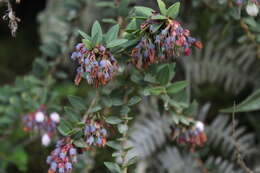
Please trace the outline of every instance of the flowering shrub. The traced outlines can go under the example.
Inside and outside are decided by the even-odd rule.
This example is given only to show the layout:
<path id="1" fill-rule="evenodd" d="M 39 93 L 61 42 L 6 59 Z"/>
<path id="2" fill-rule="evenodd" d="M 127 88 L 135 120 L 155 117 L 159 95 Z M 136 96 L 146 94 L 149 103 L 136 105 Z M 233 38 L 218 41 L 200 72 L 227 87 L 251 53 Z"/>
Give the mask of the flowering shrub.
<path id="1" fill-rule="evenodd" d="M 54 22 L 55 28 L 42 37 L 42 43 L 40 47 L 41 57 L 36 59 L 33 65 L 33 69 L 27 77 L 17 79 L 14 85 L 14 89 L 9 90 L 9 85 L 2 88 L 0 96 L 0 112 L 6 115 L 2 120 L 0 116 L 0 126 L 4 128 L 22 124 L 24 131 L 28 133 L 35 133 L 41 137 L 42 145 L 49 146 L 52 150 L 47 157 L 48 173 L 68 173 L 79 169 L 83 172 L 96 172 L 89 167 L 93 165 L 105 173 L 105 167 L 112 173 L 120 173 L 135 172 L 132 165 L 145 156 L 137 155 L 144 151 L 135 149 L 136 144 L 144 147 L 145 152 L 150 152 L 149 156 L 162 157 L 154 150 L 162 150 L 164 146 L 187 150 L 181 146 L 187 146 L 191 150 L 188 154 L 196 153 L 196 163 L 203 164 L 210 146 L 206 143 L 212 134 L 206 134 L 206 125 L 201 121 L 208 120 L 196 116 L 204 111 L 198 111 L 199 105 L 196 100 L 191 101 L 196 93 L 192 89 L 189 67 L 184 70 L 180 63 L 183 59 L 177 57 L 188 56 L 186 59 L 196 60 L 193 56 L 194 48 L 198 48 L 195 53 L 199 56 L 202 48 L 209 46 L 199 40 L 199 34 L 203 42 L 208 39 L 204 32 L 209 30 L 205 23 L 212 23 L 216 20 L 232 20 L 232 25 L 239 20 L 239 24 L 246 32 L 247 36 L 252 37 L 251 28 L 256 34 L 259 30 L 255 22 L 259 5 L 259 1 L 230 1 L 231 5 L 226 7 L 223 11 L 231 9 L 236 10 L 224 16 L 216 16 L 209 19 L 199 18 L 199 22 L 192 17 L 177 18 L 180 11 L 180 2 L 173 3 L 167 8 L 165 3 L 161 0 L 157 0 L 159 10 L 141 6 L 135 6 L 136 4 L 129 0 L 104 1 L 95 3 L 98 7 L 110 7 L 103 10 L 114 18 L 101 20 L 114 25 L 106 30 L 100 26 L 108 26 L 96 20 L 90 29 L 90 34 L 83 32 L 88 30 L 84 21 L 80 19 L 84 12 L 87 1 L 81 0 L 57 2 L 64 11 L 46 22 L 47 28 Z M 16 141 L 8 140 L 8 145 L 0 145 L 0 150 L 12 151 L 12 147 L 23 139 L 27 140 L 16 147 L 17 153 L 25 153 L 25 146 L 28 142 L 28 135 L 22 134 Z M 250 99 L 258 98 L 259 92 L 238 105 L 238 111 L 255 110 L 259 107 L 247 105 L 258 102 Z M 221 35 L 216 34 L 217 41 L 204 51 L 207 57 L 212 55 L 211 51 L 221 38 L 225 36 L 227 31 L 221 27 Z M 16 159 L 19 160 L 19 156 L 5 156 L 4 165 L 11 163 L 16 165 Z M 150 123 L 138 119 L 140 115 L 147 119 L 158 112 L 157 118 Z M 141 132 L 131 135 L 136 122 L 140 120 Z M 81 156 L 89 157 L 85 161 L 92 164 L 81 165 Z M 15 132 L 9 134 L 4 131 L 0 133 L 11 138 L 15 136 Z M 39 20 L 49 19 L 48 13 L 40 15 Z M 250 17 L 245 17 L 239 10 L 243 7 Z M 184 28 L 185 21 L 194 20 L 192 25 Z M 70 71 L 75 71 L 74 85 L 71 78 Z M 208 65 L 213 72 L 215 66 L 203 61 L 204 65 Z M 58 137 L 55 147 L 49 144 Z M 243 35 L 239 32 L 231 33 L 236 37 Z M 213 74 L 198 74 L 198 76 L 207 77 Z M 92 158 L 99 161 L 94 164 L 90 162 Z M 4 171 L 9 169 L 0 164 L 0 173 L 2 166 Z M 257 42 L 258 37 L 253 37 L 252 42 Z M 214 56 L 211 62 L 214 63 L 218 59 Z M 201 68 L 200 64 L 196 64 L 197 71 Z M 17 28 L 18 18 L 14 18 L 15 23 Z M 72 61 L 77 65 L 76 69 L 72 65 Z M 230 108 L 222 111 L 230 112 Z M 227 69 L 223 74 L 230 73 Z M 21 120 L 16 115 L 22 115 Z M 186 15 L 189 10 L 184 9 Z M 21 167 L 26 165 L 26 160 Z M 169 162 L 172 160 L 162 159 Z M 233 3 L 237 3 L 235 8 Z M 237 141 L 232 142 L 232 146 Z M 61 23 L 57 22 L 59 18 Z M 149 112 L 149 116 L 145 115 Z"/>

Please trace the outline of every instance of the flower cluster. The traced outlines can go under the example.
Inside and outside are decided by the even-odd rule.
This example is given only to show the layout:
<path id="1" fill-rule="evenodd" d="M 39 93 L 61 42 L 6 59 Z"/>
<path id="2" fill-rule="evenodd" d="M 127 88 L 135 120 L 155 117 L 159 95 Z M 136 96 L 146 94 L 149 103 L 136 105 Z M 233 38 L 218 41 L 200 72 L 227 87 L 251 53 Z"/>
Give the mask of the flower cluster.
<path id="1" fill-rule="evenodd" d="M 190 36 L 190 31 L 187 29 L 183 29 L 179 22 L 175 20 L 169 19 L 165 21 L 157 32 L 155 26 L 160 25 L 160 20 L 148 19 L 141 26 L 141 31 L 147 31 L 150 33 L 143 36 L 141 40 L 133 49 L 131 55 L 133 59 L 133 62 L 136 67 L 140 69 L 142 66 L 146 67 L 156 61 L 169 59 L 175 56 L 179 56 L 182 54 L 189 55 L 191 50 L 190 51 L 192 45 L 198 48 L 202 48 L 201 42 Z"/>
<path id="2" fill-rule="evenodd" d="M 190 145 L 193 150 L 196 146 L 203 146 L 206 141 L 207 141 L 207 137 L 204 131 L 204 125 L 202 122 L 198 121 L 197 121 L 194 126 L 186 128 L 184 126 L 183 128 L 177 127 L 172 128 L 172 139 L 176 140 L 178 144 L 185 144 Z"/>
<path id="3" fill-rule="evenodd" d="M 246 5 L 246 8 L 245 8 L 248 15 L 253 16 L 257 16 L 259 12 L 260 4 L 260 0 L 235 0 L 235 4 L 240 7 L 244 5 Z"/>
<path id="4" fill-rule="evenodd" d="M 95 121 L 91 119 L 88 119 L 87 121 L 86 119 L 86 123 L 84 131 L 86 143 L 90 146 L 93 146 L 104 147 L 106 144 L 107 130 L 103 127 L 103 123 L 102 123 L 99 121 Z"/>
<path id="5" fill-rule="evenodd" d="M 111 80 L 115 73 L 118 69 L 118 64 L 116 60 L 112 54 L 102 45 L 97 46 L 91 50 L 89 50 L 85 47 L 83 43 L 80 43 L 76 45 L 76 51 L 72 53 L 71 58 L 71 59 L 76 60 L 80 66 L 77 69 L 77 74 L 75 80 L 75 85 L 79 85 L 80 82 L 82 77 L 86 79 L 88 83 L 95 86 L 96 87 L 98 87 L 100 82 L 103 85 L 107 84 L 108 81 Z"/>
<path id="6" fill-rule="evenodd" d="M 22 119 L 24 127 L 23 128 L 25 132 L 33 131 L 40 132 L 40 133 L 42 136 L 42 145 L 47 146 L 50 144 L 51 138 L 55 135 L 56 131 L 56 127 L 60 120 L 60 117 L 58 113 L 54 112 L 52 113 L 48 116 L 44 105 L 42 105 L 39 109 L 24 116 L 23 115 L 23 119 Z"/>
<path id="7" fill-rule="evenodd" d="M 48 171 L 48 173 L 55 173 L 56 171 L 59 173 L 67 173 L 71 171 L 72 169 L 72 164 L 77 162 L 77 149 L 73 146 L 72 141 L 70 138 L 64 138 L 66 139 L 59 140 L 56 145 L 56 147 L 47 158 L 47 163 L 50 167 Z"/>

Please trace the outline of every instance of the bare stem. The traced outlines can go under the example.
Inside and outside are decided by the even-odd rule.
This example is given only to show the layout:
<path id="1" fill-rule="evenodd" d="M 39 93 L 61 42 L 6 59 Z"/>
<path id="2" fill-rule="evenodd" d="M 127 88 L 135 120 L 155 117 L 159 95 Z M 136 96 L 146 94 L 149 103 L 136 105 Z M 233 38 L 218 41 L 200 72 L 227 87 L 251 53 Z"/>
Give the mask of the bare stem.
<path id="1" fill-rule="evenodd" d="M 232 115 L 232 135 L 233 139 L 235 142 L 235 153 L 237 162 L 243 170 L 247 173 L 255 173 L 249 168 L 248 168 L 246 164 L 243 160 L 241 155 L 240 144 L 236 141 L 235 136 L 235 106 L 236 106 L 234 102 L 234 109 Z"/>

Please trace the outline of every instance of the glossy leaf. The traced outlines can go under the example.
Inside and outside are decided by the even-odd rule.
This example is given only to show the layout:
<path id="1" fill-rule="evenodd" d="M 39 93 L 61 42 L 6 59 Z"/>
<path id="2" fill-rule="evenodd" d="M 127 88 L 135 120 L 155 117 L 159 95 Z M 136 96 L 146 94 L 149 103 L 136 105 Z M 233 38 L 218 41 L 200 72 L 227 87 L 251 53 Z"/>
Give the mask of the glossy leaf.
<path id="1" fill-rule="evenodd" d="M 241 103 L 236 106 L 235 109 L 235 111 L 233 107 L 232 107 L 224 109 L 221 110 L 221 112 L 229 113 L 236 112 L 244 112 L 260 110 L 260 89 L 259 89 L 256 91 L 245 100 Z"/>
<path id="2" fill-rule="evenodd" d="M 180 2 L 177 2 L 175 3 L 171 6 L 168 8 L 167 12 L 167 16 L 172 18 L 176 18 L 178 16 L 180 7 Z"/>
<path id="3" fill-rule="evenodd" d="M 119 165 L 115 163 L 111 162 L 104 162 L 105 166 L 113 173 L 121 173 L 121 171 Z"/>
<path id="4" fill-rule="evenodd" d="M 170 85 L 166 88 L 167 93 L 172 94 L 179 92 L 185 88 L 188 84 L 187 81 L 178 81 L 180 82 L 176 82 Z"/>
<path id="5" fill-rule="evenodd" d="M 87 104 L 83 101 L 85 100 L 83 100 L 79 97 L 70 95 L 71 96 L 68 96 L 69 101 L 74 108 L 80 111 L 83 110 L 87 109 L 86 108 L 85 105 Z"/>
<path id="6" fill-rule="evenodd" d="M 96 20 L 92 27 L 91 31 L 91 35 L 92 39 L 95 39 L 96 44 L 101 42 L 102 40 L 103 33 L 102 35 L 102 29 L 100 23 L 97 21 Z"/>
<path id="7" fill-rule="evenodd" d="M 135 12 L 138 17 L 138 15 L 148 17 L 152 15 L 152 11 L 153 12 L 155 11 L 153 9 L 141 6 L 136 6 L 135 8 Z"/>
<path id="8" fill-rule="evenodd" d="M 84 39 L 91 40 L 91 37 L 83 31 L 82 30 L 78 30 L 78 32 Z"/>
<path id="9" fill-rule="evenodd" d="M 138 103 L 142 100 L 139 96 L 135 96 L 133 97 L 129 100 L 128 105 L 130 106 L 134 105 Z"/>
<path id="10" fill-rule="evenodd" d="M 159 7 L 161 14 L 166 15 L 167 11 L 165 3 L 161 0 L 157 0 L 157 3 Z"/>
<path id="11" fill-rule="evenodd" d="M 167 65 L 163 66 L 158 72 L 156 78 L 158 82 L 162 85 L 164 85 L 168 84 L 168 83 L 170 80 L 170 73 L 169 66 Z"/>
<path id="12" fill-rule="evenodd" d="M 114 116 L 110 116 L 106 118 L 105 121 L 110 124 L 114 124 L 112 125 L 117 124 L 118 124 L 122 122 L 123 121 L 119 118 Z"/>
<path id="13" fill-rule="evenodd" d="M 116 39 L 112 41 L 111 41 L 107 44 L 107 48 L 111 48 L 122 45 L 123 44 L 127 42 L 129 40 L 125 39 Z"/>
<path id="14" fill-rule="evenodd" d="M 120 150 L 121 148 L 121 146 L 119 142 L 113 141 L 109 141 L 105 144 L 108 146 L 116 150 Z"/>
<path id="15" fill-rule="evenodd" d="M 106 43 L 110 43 L 108 42 L 115 40 L 117 38 L 119 30 L 119 25 L 117 25 L 119 24 L 115 25 L 109 29 L 105 37 L 105 39 Z"/>

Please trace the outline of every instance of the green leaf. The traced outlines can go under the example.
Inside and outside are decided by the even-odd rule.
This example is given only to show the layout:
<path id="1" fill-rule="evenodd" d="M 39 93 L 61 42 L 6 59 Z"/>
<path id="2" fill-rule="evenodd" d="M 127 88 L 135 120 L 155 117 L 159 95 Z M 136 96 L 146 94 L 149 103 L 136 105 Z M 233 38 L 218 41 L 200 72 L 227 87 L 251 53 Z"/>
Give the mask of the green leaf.
<path id="1" fill-rule="evenodd" d="M 113 173 L 121 173 L 121 171 L 119 165 L 115 163 L 111 162 L 104 162 L 105 166 Z"/>
<path id="2" fill-rule="evenodd" d="M 116 150 L 121 150 L 121 146 L 120 143 L 119 143 L 115 141 L 109 141 L 105 144 L 108 146 Z"/>
<path id="3" fill-rule="evenodd" d="M 221 112 L 229 113 L 236 112 L 242 112 L 253 111 L 260 110 L 260 89 L 258 89 L 245 100 L 241 103 L 236 106 L 235 109 L 235 111 L 233 107 L 232 107 L 224 109 L 221 110 Z"/>
<path id="4" fill-rule="evenodd" d="M 70 95 L 71 96 L 68 96 L 69 101 L 74 108 L 80 111 L 85 110 L 86 109 L 85 104 L 87 104 L 83 101 L 85 100 L 83 100 L 79 97 Z"/>
<path id="5" fill-rule="evenodd" d="M 188 84 L 187 81 L 178 81 L 180 82 L 176 82 L 172 84 L 166 88 L 167 93 L 172 94 L 177 93 L 184 89 L 186 87 L 187 87 Z"/>
<path id="6" fill-rule="evenodd" d="M 58 127 L 58 131 L 64 136 L 68 136 L 72 130 L 69 126 L 68 123 L 65 122 L 67 121 L 61 120 Z"/>
<path id="7" fill-rule="evenodd" d="M 78 30 L 78 32 L 84 39 L 91 40 L 91 37 L 83 31 L 82 30 Z"/>
<path id="8" fill-rule="evenodd" d="M 127 132 L 128 128 L 129 127 L 125 124 L 118 124 L 118 130 L 121 134 L 125 134 Z"/>
<path id="9" fill-rule="evenodd" d="M 114 2 L 100 1 L 101 2 L 97 2 L 94 4 L 98 7 L 104 7 L 115 8 L 116 7 Z"/>
<path id="10" fill-rule="evenodd" d="M 106 18 L 102 19 L 102 22 L 106 23 L 117 24 L 117 21 L 115 19 L 109 18 Z"/>
<path id="11" fill-rule="evenodd" d="M 135 13 L 138 17 L 138 15 L 148 17 L 152 15 L 153 14 L 151 13 L 155 11 L 153 9 L 141 6 L 137 6 L 133 9 L 135 9 Z"/>
<path id="12" fill-rule="evenodd" d="M 64 109 L 66 117 L 70 120 L 68 121 L 74 122 L 74 123 L 79 121 L 77 114 L 71 107 L 66 107 L 65 105 Z"/>
<path id="13" fill-rule="evenodd" d="M 114 116 L 110 116 L 104 120 L 106 121 L 106 122 L 110 124 L 114 124 L 112 125 L 117 124 L 118 124 L 122 122 L 123 121 L 119 118 Z"/>
<path id="14" fill-rule="evenodd" d="M 167 11 L 167 16 L 172 18 L 176 18 L 178 16 L 180 7 L 180 2 L 178 2 L 174 3 L 172 6 L 171 5 Z"/>
<path id="15" fill-rule="evenodd" d="M 92 41 L 94 39 L 95 39 L 95 43 L 97 44 L 101 42 L 102 40 L 102 35 L 103 37 L 102 30 L 100 23 L 97 21 L 96 20 L 92 27 L 91 32 Z"/>
<path id="16" fill-rule="evenodd" d="M 93 45 L 91 41 L 87 39 L 82 39 L 82 43 L 84 44 L 87 49 L 91 50 L 93 47 Z"/>
<path id="17" fill-rule="evenodd" d="M 82 139 L 80 139 L 73 142 L 73 143 L 76 147 L 81 148 L 85 148 L 90 146 Z"/>
<path id="18" fill-rule="evenodd" d="M 146 88 L 144 92 L 145 92 L 145 95 L 151 95 L 149 94 L 156 95 L 165 94 L 166 92 L 166 91 L 165 87 L 153 87 L 149 88 Z"/>
<path id="19" fill-rule="evenodd" d="M 160 69 L 156 76 L 157 81 L 162 85 L 164 85 L 168 84 L 168 83 L 170 80 L 170 72 L 169 65 L 165 65 L 164 67 Z"/>
<path id="20" fill-rule="evenodd" d="M 129 40 L 125 39 L 116 39 L 112 41 L 111 41 L 107 44 L 107 48 L 112 48 L 123 44 L 127 42 Z"/>
<path id="21" fill-rule="evenodd" d="M 103 108 L 101 106 L 97 105 L 98 106 L 94 106 L 93 109 L 92 107 L 88 113 L 94 113 L 99 111 Z"/>
<path id="22" fill-rule="evenodd" d="M 112 98 L 112 105 L 115 106 L 119 106 L 123 105 L 123 100 L 122 100 L 118 98 Z"/>
<path id="23" fill-rule="evenodd" d="M 115 25 L 109 29 L 105 37 L 106 44 L 107 43 L 108 43 L 116 39 L 118 35 L 119 31 L 119 27 L 120 28 L 118 24 L 116 25 Z"/>
<path id="24" fill-rule="evenodd" d="M 188 126 L 190 124 L 190 120 L 183 116 L 179 116 L 179 119 L 182 124 L 183 122 L 183 124 Z"/>
<path id="25" fill-rule="evenodd" d="M 161 0 L 157 0 L 157 1 L 161 14 L 166 15 L 167 11 L 165 3 Z"/>
<path id="26" fill-rule="evenodd" d="M 121 116 L 122 115 L 126 115 L 130 112 L 130 108 L 127 106 L 123 106 L 121 110 L 120 111 Z"/>
<path id="27" fill-rule="evenodd" d="M 167 17 L 162 15 L 155 15 L 151 17 L 152 19 L 157 20 L 163 20 L 167 19 Z"/>
<path id="28" fill-rule="evenodd" d="M 137 19 L 135 18 L 133 18 L 128 25 L 127 25 L 125 30 L 128 32 L 134 31 L 138 29 L 139 29 L 137 22 Z"/>
<path id="29" fill-rule="evenodd" d="M 244 22 L 251 27 L 256 27 L 257 25 L 257 24 L 254 18 L 252 17 L 245 17 L 247 18 L 243 18 Z"/>
<path id="30" fill-rule="evenodd" d="M 129 100 L 128 105 L 131 106 L 136 104 L 142 100 L 142 98 L 138 96 L 135 96 L 133 97 Z"/>
<path id="31" fill-rule="evenodd" d="M 134 164 L 138 161 L 138 157 L 136 156 L 135 156 L 130 159 L 128 161 L 124 166 L 123 164 L 123 167 L 127 167 Z"/>

